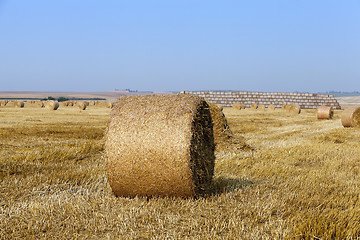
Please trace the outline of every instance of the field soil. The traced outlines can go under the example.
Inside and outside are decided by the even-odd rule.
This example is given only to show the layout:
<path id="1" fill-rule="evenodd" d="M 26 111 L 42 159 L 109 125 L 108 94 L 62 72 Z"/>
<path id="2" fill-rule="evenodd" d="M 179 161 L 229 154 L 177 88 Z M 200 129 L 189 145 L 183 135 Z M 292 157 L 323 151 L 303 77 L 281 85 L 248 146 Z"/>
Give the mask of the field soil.
<path id="1" fill-rule="evenodd" d="M 217 144 L 215 170 L 212 191 L 208 196 L 195 199 L 169 198 L 129 198 L 115 197 L 107 181 L 104 157 L 104 138 L 111 110 L 105 107 L 89 106 L 84 112 L 75 107 L 61 107 L 55 111 L 35 107 L 26 103 L 25 108 L 0 107 L 0 239 L 209 239 L 360 239 L 360 128 L 342 128 L 340 117 L 342 110 L 336 110 L 333 120 L 317 120 L 315 110 L 302 110 L 300 114 L 291 114 L 278 108 L 274 111 L 262 110 L 224 108 L 224 112 L 234 136 Z"/>

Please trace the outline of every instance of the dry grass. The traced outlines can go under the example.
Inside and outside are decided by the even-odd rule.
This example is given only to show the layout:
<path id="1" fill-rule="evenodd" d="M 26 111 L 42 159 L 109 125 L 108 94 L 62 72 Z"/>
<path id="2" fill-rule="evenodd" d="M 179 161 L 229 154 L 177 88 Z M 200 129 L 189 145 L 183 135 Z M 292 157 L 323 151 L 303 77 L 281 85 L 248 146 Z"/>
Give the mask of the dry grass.
<path id="1" fill-rule="evenodd" d="M 230 108 L 223 108 L 234 138 L 216 152 L 215 176 L 212 195 L 197 199 L 159 198 L 115 198 L 106 180 L 103 160 L 104 136 L 110 111 L 106 108 L 91 108 L 87 111 L 80 112 L 75 108 L 61 108 L 56 111 L 45 111 L 39 108 L 5 108 L 0 109 L 0 239 L 30 238 L 37 239 L 226 239 L 356 239 L 360 237 L 360 177 L 360 128 L 342 128 L 340 117 L 341 111 L 335 110 L 333 121 L 316 121 L 316 110 L 302 110 L 301 114 L 295 115 L 280 110 L 261 112 L 248 109 L 241 111 Z M 245 137 L 248 146 L 240 145 L 235 139 Z"/>

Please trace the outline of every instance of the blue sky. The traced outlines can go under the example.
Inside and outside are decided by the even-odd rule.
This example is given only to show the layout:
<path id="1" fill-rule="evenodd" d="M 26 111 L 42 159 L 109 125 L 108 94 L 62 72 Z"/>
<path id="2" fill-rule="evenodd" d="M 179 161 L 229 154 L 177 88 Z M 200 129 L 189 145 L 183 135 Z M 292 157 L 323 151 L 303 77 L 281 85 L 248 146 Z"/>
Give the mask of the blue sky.
<path id="1" fill-rule="evenodd" d="M 341 91 L 360 91 L 360 0 L 291 0 L 212 1 L 208 0 L 121 1 L 63 0 L 59 1 L 37 0 L 0 0 L 0 91 L 104 91 L 118 89 L 131 89 L 157 91 L 214 90 L 285 91 L 321 92 L 334 90 Z"/>

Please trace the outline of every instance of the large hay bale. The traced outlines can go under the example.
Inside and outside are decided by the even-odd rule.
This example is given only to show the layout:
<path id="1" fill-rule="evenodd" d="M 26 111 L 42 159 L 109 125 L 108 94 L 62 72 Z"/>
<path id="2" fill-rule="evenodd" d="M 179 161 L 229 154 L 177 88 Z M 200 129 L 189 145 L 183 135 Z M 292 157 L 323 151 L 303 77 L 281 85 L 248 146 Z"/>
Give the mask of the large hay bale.
<path id="1" fill-rule="evenodd" d="M 299 105 L 295 104 L 290 104 L 289 106 L 288 104 L 287 111 L 293 114 L 300 114 L 301 112 L 301 107 Z"/>
<path id="2" fill-rule="evenodd" d="M 267 108 L 272 111 L 276 110 L 275 109 L 275 106 L 273 104 L 269 104 Z"/>
<path id="3" fill-rule="evenodd" d="M 234 103 L 232 106 L 232 108 L 239 110 L 241 109 L 241 105 L 238 103 Z"/>
<path id="4" fill-rule="evenodd" d="M 251 105 L 251 109 L 257 109 L 258 107 L 259 106 L 255 103 L 254 103 L 252 104 Z"/>
<path id="5" fill-rule="evenodd" d="M 342 113 L 341 117 L 342 125 L 345 127 L 360 127 L 360 107 L 354 107 L 356 108 L 351 108 L 345 109 Z"/>
<path id="6" fill-rule="evenodd" d="M 16 101 L 15 103 L 15 107 L 19 108 L 23 108 L 25 104 L 24 101 Z"/>
<path id="7" fill-rule="evenodd" d="M 108 181 L 116 196 L 171 196 L 192 197 L 207 193 L 210 187 L 213 174 L 215 157 L 214 152 L 215 147 L 214 143 L 212 122 L 209 107 L 204 99 L 193 95 L 161 95 L 127 96 L 119 98 L 113 109 L 110 117 L 105 146 L 106 156 L 106 168 Z"/>
<path id="8" fill-rule="evenodd" d="M 79 102 L 78 101 L 77 106 L 80 110 L 85 110 L 87 106 L 85 103 L 86 102 Z"/>
<path id="9" fill-rule="evenodd" d="M 327 106 L 323 105 L 317 108 L 317 119 L 332 119 L 333 117 L 333 108 L 331 106 Z"/>
<path id="10" fill-rule="evenodd" d="M 222 110 L 218 105 L 208 102 L 207 102 L 209 106 L 212 120 L 213 124 L 213 130 L 214 140 L 216 144 L 222 141 L 231 137 L 232 133 L 229 126 L 227 122 L 227 120 Z"/>
<path id="11" fill-rule="evenodd" d="M 49 100 L 51 101 L 47 101 L 45 104 L 45 108 L 51 110 L 57 110 L 59 107 L 59 103 L 57 101 Z"/>

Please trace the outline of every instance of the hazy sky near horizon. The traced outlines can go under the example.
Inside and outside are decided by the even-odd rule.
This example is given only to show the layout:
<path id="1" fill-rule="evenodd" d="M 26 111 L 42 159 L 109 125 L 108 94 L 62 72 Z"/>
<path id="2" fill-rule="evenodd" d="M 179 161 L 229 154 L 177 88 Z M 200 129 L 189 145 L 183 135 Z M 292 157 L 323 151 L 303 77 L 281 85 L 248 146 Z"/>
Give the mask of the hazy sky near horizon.
<path id="1" fill-rule="evenodd" d="M 281 91 L 323 92 L 332 90 L 343 91 L 360 91 L 360 0 L 348 0 L 344 1 L 332 0 L 263 0 L 239 1 L 185 0 L 121 1 L 63 0 L 59 1 L 37 0 L 0 0 L 0 91 L 104 91 L 118 89 L 125 89 L 159 91 L 214 90 Z"/>

